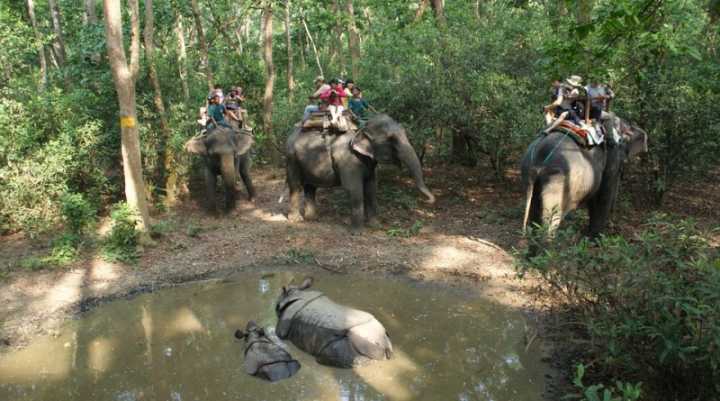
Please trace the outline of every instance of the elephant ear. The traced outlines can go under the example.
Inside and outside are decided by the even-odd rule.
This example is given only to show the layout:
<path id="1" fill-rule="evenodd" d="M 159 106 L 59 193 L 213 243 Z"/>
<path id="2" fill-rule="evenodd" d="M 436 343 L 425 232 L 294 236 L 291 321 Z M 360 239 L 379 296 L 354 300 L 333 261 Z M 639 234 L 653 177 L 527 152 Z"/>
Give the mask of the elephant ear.
<path id="1" fill-rule="evenodd" d="M 207 148 L 203 137 L 194 137 L 187 141 L 184 147 L 186 151 L 190 153 L 203 155 L 207 155 Z"/>
<path id="2" fill-rule="evenodd" d="M 631 158 L 641 153 L 644 153 L 648 151 L 648 147 L 647 143 L 648 137 L 647 133 L 642 129 L 633 123 L 629 131 L 628 146 L 628 158 Z"/>
<path id="3" fill-rule="evenodd" d="M 365 132 L 361 130 L 354 136 L 350 143 L 351 149 L 356 152 L 371 159 L 375 159 L 371 140 L 369 136 Z"/>

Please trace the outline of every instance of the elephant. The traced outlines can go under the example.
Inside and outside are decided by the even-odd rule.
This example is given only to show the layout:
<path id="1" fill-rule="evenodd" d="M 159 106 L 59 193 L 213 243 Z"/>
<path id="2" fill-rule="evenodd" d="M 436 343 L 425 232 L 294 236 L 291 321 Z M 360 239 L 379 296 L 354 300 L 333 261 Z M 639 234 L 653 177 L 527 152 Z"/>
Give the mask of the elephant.
<path id="1" fill-rule="evenodd" d="M 249 201 L 253 201 L 256 194 L 249 172 L 250 159 L 249 152 L 253 142 L 252 136 L 241 131 L 237 131 L 224 126 L 220 126 L 210 130 L 204 135 L 193 138 L 186 143 L 185 148 L 190 153 L 202 155 L 204 159 L 204 165 L 206 188 L 206 208 L 213 213 L 217 208 L 215 200 L 216 180 L 218 175 L 222 176 L 225 189 L 225 199 L 224 210 L 229 211 L 234 208 L 236 199 L 236 182 L 239 175 L 246 187 Z"/>
<path id="2" fill-rule="evenodd" d="M 312 284 L 312 278 L 306 278 L 300 286 L 284 286 L 276 304 L 276 312 L 278 319 L 276 330 L 278 336 L 282 339 L 288 339 L 299 348 L 313 355 L 320 364 L 343 368 L 350 368 L 368 360 L 384 360 L 392 357 L 392 345 L 384 327 L 374 316 L 369 313 L 335 303 L 321 292 L 308 290 Z"/>
<path id="3" fill-rule="evenodd" d="M 318 130 L 304 131 L 299 123 L 287 139 L 287 180 L 290 196 L 290 204 L 288 218 L 290 222 L 301 221 L 301 191 L 304 191 L 305 206 L 304 213 L 304 220 L 313 220 L 317 218 L 317 210 L 315 196 L 317 187 L 332 187 L 341 186 L 349 192 L 352 210 L 351 222 L 354 231 L 361 229 L 366 221 L 374 225 L 377 213 L 377 201 L 376 197 L 377 185 L 375 169 L 378 163 L 403 163 L 408 167 L 418 189 L 427 199 L 430 204 L 434 203 L 435 197 L 424 183 L 421 165 L 402 125 L 385 114 L 378 114 L 369 120 L 363 129 L 353 126 L 344 133 L 336 134 L 323 134 Z"/>
<path id="4" fill-rule="evenodd" d="M 235 333 L 236 338 L 245 340 L 244 357 L 244 367 L 247 374 L 262 379 L 273 382 L 288 378 L 298 372 L 301 367 L 300 363 L 291 356 L 284 346 L 268 337 L 267 333 L 253 321 L 249 321 L 244 332 L 238 329 Z"/>
<path id="5" fill-rule="evenodd" d="M 526 204 L 523 223 L 523 231 L 527 229 L 528 224 L 545 224 L 547 228 L 547 237 L 552 238 L 564 217 L 571 211 L 584 206 L 588 208 L 589 216 L 588 235 L 595 238 L 606 229 L 610 214 L 618 195 L 621 176 L 625 160 L 647 151 L 647 133 L 636 125 L 618 119 L 617 129 L 620 133 L 618 142 L 606 136 L 606 141 L 600 145 L 589 148 L 580 145 L 562 132 L 553 132 L 539 137 L 531 143 L 521 162 L 522 182 L 526 196 Z"/>

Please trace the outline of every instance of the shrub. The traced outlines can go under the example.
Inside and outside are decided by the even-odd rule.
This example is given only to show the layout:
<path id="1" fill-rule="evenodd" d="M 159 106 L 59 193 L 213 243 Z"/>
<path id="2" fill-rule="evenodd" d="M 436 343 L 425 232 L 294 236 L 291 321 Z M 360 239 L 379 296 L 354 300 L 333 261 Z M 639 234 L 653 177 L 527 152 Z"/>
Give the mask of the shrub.
<path id="1" fill-rule="evenodd" d="M 138 244 L 139 234 L 136 229 L 137 217 L 136 212 L 125 203 L 122 202 L 115 205 L 111 211 L 112 227 L 110 232 L 103 242 L 102 250 L 102 254 L 105 259 L 112 262 L 135 263 L 139 255 L 138 250 Z"/>
<path id="2" fill-rule="evenodd" d="M 691 220 L 673 221 L 664 215 L 656 215 L 630 241 L 618 236 L 603 236 L 594 243 L 584 238 L 573 245 L 574 232 L 562 231 L 540 256 L 519 258 L 519 272 L 536 271 L 569 308 L 575 312 L 585 328 L 583 332 L 592 346 L 585 350 L 598 364 L 603 375 L 615 377 L 638 377 L 674 399 L 711 399 L 720 395 L 720 269 L 718 265 L 718 250 L 709 244 Z"/>
<path id="3" fill-rule="evenodd" d="M 72 233 L 78 235 L 82 233 L 86 227 L 95 222 L 96 210 L 81 194 L 73 193 L 64 194 L 60 199 L 61 209 L 61 213 L 66 224 L 66 228 Z"/>

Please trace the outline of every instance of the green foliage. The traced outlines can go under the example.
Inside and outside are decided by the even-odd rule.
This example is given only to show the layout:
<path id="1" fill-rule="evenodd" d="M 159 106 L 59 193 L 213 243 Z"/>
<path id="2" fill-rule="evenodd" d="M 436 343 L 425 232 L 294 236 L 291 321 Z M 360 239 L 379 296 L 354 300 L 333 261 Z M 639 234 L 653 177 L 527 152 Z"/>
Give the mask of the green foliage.
<path id="1" fill-rule="evenodd" d="M 584 401 L 635 401 L 639 400 L 642 394 L 641 387 L 641 383 L 634 384 L 617 381 L 615 387 L 607 387 L 602 384 L 598 384 L 587 386 L 583 383 L 583 379 L 585 372 L 585 366 L 582 364 L 577 364 L 576 371 L 573 383 L 580 393 L 571 394 L 562 398 L 565 399 L 576 399 Z"/>
<path id="2" fill-rule="evenodd" d="M 64 194 L 60 199 L 61 209 L 61 213 L 69 231 L 74 234 L 81 235 L 85 228 L 95 222 L 96 216 L 96 212 L 94 208 L 81 194 L 73 193 Z"/>
<path id="3" fill-rule="evenodd" d="M 387 230 L 386 233 L 389 237 L 398 237 L 407 238 L 417 236 L 422 228 L 424 224 L 422 220 L 416 220 L 410 227 L 406 228 L 394 227 Z"/>
<path id="4" fill-rule="evenodd" d="M 709 399 L 720 395 L 720 271 L 716 266 L 719 250 L 711 246 L 691 220 L 674 221 L 663 215 L 656 215 L 630 241 L 618 236 L 603 236 L 594 243 L 586 239 L 575 241 L 575 232 L 561 231 L 556 239 L 538 256 L 520 258 L 520 272 L 535 271 L 568 306 L 577 311 L 593 346 L 586 352 L 598 360 L 607 375 L 639 377 L 683 399 Z M 642 377 L 645 371 L 650 377 Z"/>
<path id="5" fill-rule="evenodd" d="M 298 249 L 292 248 L 283 255 L 278 255 L 273 258 L 280 263 L 285 264 L 296 264 L 307 265 L 316 264 L 315 256 L 313 252 L 309 250 Z"/>
<path id="6" fill-rule="evenodd" d="M 112 227 L 107 237 L 103 240 L 102 249 L 102 254 L 105 259 L 112 262 L 135 263 L 139 255 L 138 244 L 139 234 L 136 229 L 137 217 L 137 213 L 125 203 L 122 202 L 115 205 L 111 211 Z"/>

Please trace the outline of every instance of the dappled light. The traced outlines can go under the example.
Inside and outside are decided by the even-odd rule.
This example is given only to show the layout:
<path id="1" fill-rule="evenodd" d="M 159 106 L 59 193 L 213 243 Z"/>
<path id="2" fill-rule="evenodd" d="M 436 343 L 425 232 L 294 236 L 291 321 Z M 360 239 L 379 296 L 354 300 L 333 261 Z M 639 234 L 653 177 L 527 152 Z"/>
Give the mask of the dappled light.
<path id="1" fill-rule="evenodd" d="M 414 399 L 414 394 L 409 389 L 413 381 L 418 377 L 423 377 L 424 375 L 420 368 L 406 353 L 401 350 L 395 350 L 392 360 L 381 362 L 371 362 L 364 366 L 357 367 L 355 371 L 364 381 L 370 385 L 377 391 L 393 401 L 404 401 Z"/>

